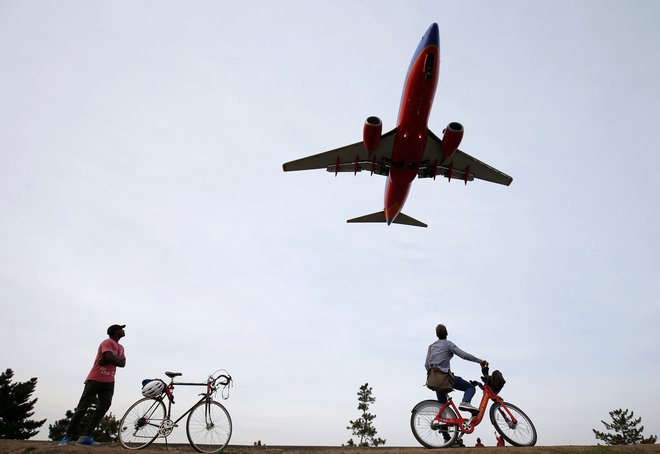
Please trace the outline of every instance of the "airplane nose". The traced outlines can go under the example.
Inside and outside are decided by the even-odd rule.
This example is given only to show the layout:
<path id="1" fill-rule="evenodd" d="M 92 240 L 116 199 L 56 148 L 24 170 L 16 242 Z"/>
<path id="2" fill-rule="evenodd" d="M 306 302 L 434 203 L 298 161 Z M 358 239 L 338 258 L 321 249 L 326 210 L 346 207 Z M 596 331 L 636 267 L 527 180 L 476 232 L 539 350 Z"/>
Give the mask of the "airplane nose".
<path id="1" fill-rule="evenodd" d="M 439 28 L 437 24 L 438 23 L 433 23 L 429 28 L 425 34 L 426 38 L 426 45 L 434 45 L 439 46 Z"/>

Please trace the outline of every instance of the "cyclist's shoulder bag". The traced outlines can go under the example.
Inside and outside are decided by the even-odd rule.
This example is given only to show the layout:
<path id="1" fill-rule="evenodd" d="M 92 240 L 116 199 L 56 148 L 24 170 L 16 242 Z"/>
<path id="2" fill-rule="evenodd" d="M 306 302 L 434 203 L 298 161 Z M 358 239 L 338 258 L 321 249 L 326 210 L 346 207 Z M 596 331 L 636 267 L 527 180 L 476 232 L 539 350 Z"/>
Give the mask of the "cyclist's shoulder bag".
<path id="1" fill-rule="evenodd" d="M 451 371 L 447 372 L 443 372 L 441 369 L 433 368 L 428 371 L 427 375 L 427 379 L 426 386 L 431 390 L 447 394 L 453 390 L 453 375 Z"/>

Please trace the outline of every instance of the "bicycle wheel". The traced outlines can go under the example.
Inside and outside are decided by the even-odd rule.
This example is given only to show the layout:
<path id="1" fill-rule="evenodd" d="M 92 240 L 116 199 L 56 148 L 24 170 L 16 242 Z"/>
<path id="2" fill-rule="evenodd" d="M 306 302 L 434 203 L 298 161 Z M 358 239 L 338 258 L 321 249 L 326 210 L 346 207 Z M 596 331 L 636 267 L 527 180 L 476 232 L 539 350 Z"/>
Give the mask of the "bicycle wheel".
<path id="1" fill-rule="evenodd" d="M 188 417 L 186 428 L 188 438 L 191 445 L 196 451 L 203 453 L 211 453 L 220 451 L 228 444 L 232 431 L 232 425 L 230 416 L 226 409 L 218 402 L 209 400 L 198 403 L 191 411 Z"/>
<path id="2" fill-rule="evenodd" d="M 490 413 L 490 418 L 492 423 L 499 434 L 508 442 L 514 446 L 534 446 L 537 440 L 537 432 L 531 420 L 524 412 L 514 405 L 506 402 L 503 403 L 515 418 L 517 422 L 514 424 L 506 411 L 499 403 L 495 403 L 491 406 Z"/>
<path id="3" fill-rule="evenodd" d="M 149 445 L 158 437 L 161 424 L 165 417 L 165 406 L 162 401 L 151 398 L 144 398 L 134 403 L 126 412 L 120 422 L 118 434 L 119 443 L 125 448 L 130 449 L 141 449 Z"/>
<path id="4" fill-rule="evenodd" d="M 419 403 L 413 408 L 410 423 L 412 432 L 414 436 L 420 444 L 427 448 L 439 448 L 451 446 L 456 440 L 459 432 L 458 425 L 444 425 L 436 427 L 432 427 L 432 422 L 440 410 L 442 404 L 435 400 L 426 400 Z M 443 412 L 442 416 L 445 418 L 457 418 L 457 416 L 451 407 L 447 407 Z"/>

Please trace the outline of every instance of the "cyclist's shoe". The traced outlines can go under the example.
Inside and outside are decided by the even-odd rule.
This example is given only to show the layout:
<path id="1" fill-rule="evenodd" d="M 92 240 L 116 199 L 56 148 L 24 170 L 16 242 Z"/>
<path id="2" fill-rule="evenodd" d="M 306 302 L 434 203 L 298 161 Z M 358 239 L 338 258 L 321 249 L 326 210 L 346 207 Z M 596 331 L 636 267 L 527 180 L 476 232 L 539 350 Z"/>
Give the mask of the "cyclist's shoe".
<path id="1" fill-rule="evenodd" d="M 90 436 L 82 436 L 77 440 L 76 445 L 93 446 L 93 447 L 102 445 L 101 444 L 101 443 L 94 441 L 94 439 Z"/>
<path id="2" fill-rule="evenodd" d="M 462 439 L 458 439 L 450 446 L 453 448 L 465 448 L 465 446 Z"/>
<path id="3" fill-rule="evenodd" d="M 461 410 L 463 410 L 473 412 L 477 412 L 480 410 L 479 409 L 473 406 L 468 402 L 461 402 L 458 408 Z"/>
<path id="4" fill-rule="evenodd" d="M 69 436 L 64 436 L 60 441 L 58 444 L 60 446 L 65 446 L 71 444 L 72 442 Z"/>

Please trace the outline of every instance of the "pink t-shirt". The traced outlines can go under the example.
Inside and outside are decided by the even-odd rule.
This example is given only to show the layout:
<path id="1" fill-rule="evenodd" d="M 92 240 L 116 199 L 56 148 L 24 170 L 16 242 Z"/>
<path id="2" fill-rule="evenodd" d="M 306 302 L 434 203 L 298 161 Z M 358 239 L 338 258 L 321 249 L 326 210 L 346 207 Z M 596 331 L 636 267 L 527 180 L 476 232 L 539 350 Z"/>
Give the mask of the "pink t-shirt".
<path id="1" fill-rule="evenodd" d="M 103 365 L 98 365 L 105 352 L 111 352 L 116 356 L 125 360 L 124 349 L 118 342 L 111 338 L 108 338 L 100 344 L 93 366 L 87 377 L 87 380 L 102 382 L 114 382 L 116 367 L 115 363 L 107 363 Z"/>

